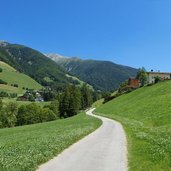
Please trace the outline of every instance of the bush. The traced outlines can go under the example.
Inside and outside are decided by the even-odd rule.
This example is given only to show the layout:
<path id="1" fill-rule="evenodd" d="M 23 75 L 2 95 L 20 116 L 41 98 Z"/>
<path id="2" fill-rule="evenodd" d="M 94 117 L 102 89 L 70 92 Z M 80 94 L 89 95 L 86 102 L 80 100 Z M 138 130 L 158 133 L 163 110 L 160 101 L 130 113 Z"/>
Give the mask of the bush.
<path id="1" fill-rule="evenodd" d="M 57 118 L 53 111 L 47 108 L 43 108 L 45 109 L 42 109 L 42 112 L 40 116 L 41 118 L 41 122 L 52 121 L 52 120 L 56 120 Z"/>
<path id="2" fill-rule="evenodd" d="M 12 86 L 17 87 L 18 87 L 18 84 L 15 84 Z"/>
<path id="3" fill-rule="evenodd" d="M 0 117 L 0 123 L 1 127 L 14 127 L 17 121 L 16 114 L 17 116 L 18 109 L 16 103 L 11 102 L 9 103 L 4 106 L 2 105 L 4 104 L 1 104 Z"/>
<path id="4" fill-rule="evenodd" d="M 1 79 L 0 80 L 0 84 L 4 84 L 7 85 L 7 82 L 6 82 Z"/>
<path id="5" fill-rule="evenodd" d="M 4 91 L 1 91 L 0 93 L 0 97 L 8 97 L 8 93 Z"/>
<path id="6" fill-rule="evenodd" d="M 56 101 L 52 101 L 49 105 L 45 105 L 44 108 L 48 108 L 49 109 L 54 113 L 57 118 L 61 117 L 60 116 L 59 111 L 59 104 L 58 100 L 54 100 Z"/>
<path id="7" fill-rule="evenodd" d="M 27 105 L 23 105 L 19 107 L 17 117 L 17 125 L 24 125 L 37 123 L 49 121 L 56 120 L 57 118 L 57 117 L 54 112 L 47 107 L 43 108 L 43 109 L 39 106 L 34 103 Z"/>
<path id="8" fill-rule="evenodd" d="M 43 109 L 39 106 L 33 103 L 28 105 L 23 105 L 18 108 L 16 104 L 16 103 L 11 102 L 7 104 L 4 104 L 0 98 L 0 128 L 9 127 L 13 127 L 17 125 L 17 126 L 31 124 L 43 122 L 55 120 L 58 118 L 57 116 L 51 109 L 47 108 L 43 108 Z"/>
<path id="9" fill-rule="evenodd" d="M 156 76 L 155 79 L 155 84 L 161 81 L 160 77 L 158 76 Z"/>
<path id="10" fill-rule="evenodd" d="M 24 125 L 37 123 L 42 122 L 41 119 L 41 117 L 40 117 L 42 110 L 41 112 L 41 107 L 33 103 L 28 105 L 23 105 L 19 107 L 17 117 L 17 125 Z"/>
<path id="11" fill-rule="evenodd" d="M 4 71 L 2 70 L 4 69 L 0 68 L 0 72 Z"/>

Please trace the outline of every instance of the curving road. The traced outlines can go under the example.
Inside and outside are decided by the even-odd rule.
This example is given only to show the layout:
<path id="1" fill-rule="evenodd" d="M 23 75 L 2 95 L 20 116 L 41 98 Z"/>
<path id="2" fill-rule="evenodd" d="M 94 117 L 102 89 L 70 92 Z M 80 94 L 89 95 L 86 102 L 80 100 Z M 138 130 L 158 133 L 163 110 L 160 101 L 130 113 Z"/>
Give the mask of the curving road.
<path id="1" fill-rule="evenodd" d="M 121 124 L 117 122 L 110 119 L 99 116 L 93 115 L 92 113 L 94 109 L 92 109 L 86 112 L 87 114 L 98 118 L 102 120 L 103 122 L 102 126 L 92 133 L 62 152 L 62 153 L 53 159 L 46 163 L 40 166 L 37 171 L 128 171 L 127 164 L 127 146 L 126 137 L 123 129 Z"/>

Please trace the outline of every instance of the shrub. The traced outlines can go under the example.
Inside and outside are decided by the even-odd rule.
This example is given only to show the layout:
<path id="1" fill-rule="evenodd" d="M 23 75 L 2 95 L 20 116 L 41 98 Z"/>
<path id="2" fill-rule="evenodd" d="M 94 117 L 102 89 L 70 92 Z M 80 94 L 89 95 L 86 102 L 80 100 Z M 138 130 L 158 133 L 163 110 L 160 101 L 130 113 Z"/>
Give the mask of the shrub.
<path id="1" fill-rule="evenodd" d="M 53 101 L 48 105 L 45 105 L 44 108 L 48 108 L 49 109 L 54 113 L 57 118 L 61 117 L 60 116 L 59 111 L 59 101 L 57 100 Z"/>
<path id="2" fill-rule="evenodd" d="M 1 91 L 0 93 L 0 97 L 8 97 L 8 93 L 4 91 Z"/>
<path id="3" fill-rule="evenodd" d="M 7 82 L 6 82 L 1 79 L 0 80 L 0 84 L 4 84 L 7 85 Z"/>
<path id="4" fill-rule="evenodd" d="M 47 108 L 44 108 L 44 110 L 43 108 L 40 116 L 41 118 L 41 122 L 52 121 L 52 120 L 56 120 L 57 118 L 54 112 L 51 110 Z"/>
<path id="5" fill-rule="evenodd" d="M 16 98 L 17 96 L 17 94 L 15 93 L 10 93 L 10 97 L 12 98 Z"/>
<path id="6" fill-rule="evenodd" d="M 47 107 L 43 108 L 43 109 L 39 106 L 34 103 L 27 105 L 23 105 L 19 107 L 17 117 L 17 125 L 24 125 L 37 123 L 49 121 L 56 120 L 57 118 L 56 114 L 51 110 Z"/>
<path id="7" fill-rule="evenodd" d="M 18 84 L 15 84 L 12 86 L 17 87 L 18 87 Z"/>
<path id="8" fill-rule="evenodd" d="M 0 119 L 1 127 L 14 127 L 17 121 L 16 114 L 17 116 L 18 109 L 16 103 L 10 102 L 4 106 L 2 104 L 0 114 Z"/>
<path id="9" fill-rule="evenodd" d="M 155 79 L 155 84 L 161 81 L 160 77 L 158 76 L 156 76 Z"/>
<path id="10" fill-rule="evenodd" d="M 19 107 L 17 117 L 17 125 L 24 125 L 37 123 L 42 122 L 41 119 L 41 117 L 40 116 L 42 111 L 40 106 L 37 105 L 33 103 L 28 105 L 23 105 Z"/>

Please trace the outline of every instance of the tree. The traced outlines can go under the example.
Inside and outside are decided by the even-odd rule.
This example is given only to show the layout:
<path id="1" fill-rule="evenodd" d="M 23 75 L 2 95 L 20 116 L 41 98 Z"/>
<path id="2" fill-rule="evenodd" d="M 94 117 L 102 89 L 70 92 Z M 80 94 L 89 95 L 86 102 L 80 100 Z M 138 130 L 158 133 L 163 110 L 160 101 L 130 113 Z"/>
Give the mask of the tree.
<path id="1" fill-rule="evenodd" d="M 82 109 L 86 109 L 86 108 L 90 107 L 93 102 L 92 96 L 92 92 L 90 90 L 87 86 L 88 85 L 84 84 L 83 85 L 81 89 L 81 92 L 82 96 L 81 103 Z"/>
<path id="2" fill-rule="evenodd" d="M 26 120 L 27 120 L 26 114 L 27 116 L 27 110 L 26 105 L 21 105 L 18 110 L 17 119 L 17 125 L 22 125 L 27 124 Z"/>
<path id="3" fill-rule="evenodd" d="M 161 81 L 160 77 L 158 76 L 156 76 L 155 79 L 155 84 Z"/>
<path id="4" fill-rule="evenodd" d="M 69 89 L 68 86 L 62 95 L 61 93 L 60 101 L 59 105 L 60 117 L 65 117 L 63 118 L 67 117 L 67 115 L 69 108 L 69 102 L 70 98 L 69 100 L 70 96 L 69 93 Z"/>
<path id="5" fill-rule="evenodd" d="M 41 107 L 33 103 L 28 105 L 23 105 L 19 107 L 18 111 L 17 120 L 17 125 L 24 125 L 37 123 L 42 122 L 42 118 L 41 117 L 42 111 Z"/>
<path id="6" fill-rule="evenodd" d="M 68 113 L 68 116 L 72 116 L 77 114 L 81 107 L 81 98 L 80 89 L 74 86 L 70 86 L 69 89 L 70 96 L 69 99 L 69 107 L 67 115 Z"/>
<path id="7" fill-rule="evenodd" d="M 61 96 L 59 105 L 60 117 L 69 117 L 77 114 L 78 112 L 81 108 L 81 99 L 80 88 L 79 88 L 75 86 L 68 86 L 65 90 L 63 94 Z"/>
<path id="8" fill-rule="evenodd" d="M 58 119 L 59 117 L 59 101 L 57 100 L 52 101 L 49 105 L 45 105 L 44 108 L 48 108 L 49 109 L 55 114 Z"/>
<path id="9" fill-rule="evenodd" d="M 136 78 L 140 80 L 141 86 L 143 86 L 147 84 L 147 74 L 145 68 L 141 67 L 143 68 L 141 68 L 138 70 Z"/>
<path id="10" fill-rule="evenodd" d="M 47 108 L 44 108 L 41 113 L 41 121 L 43 122 L 56 120 L 57 118 L 54 112 L 51 110 Z"/>
<path id="11" fill-rule="evenodd" d="M 17 121 L 17 118 L 16 118 L 18 110 L 17 105 L 16 103 L 11 102 L 7 104 L 3 107 L 2 106 L 1 117 L 1 121 L 2 127 L 14 127 Z"/>

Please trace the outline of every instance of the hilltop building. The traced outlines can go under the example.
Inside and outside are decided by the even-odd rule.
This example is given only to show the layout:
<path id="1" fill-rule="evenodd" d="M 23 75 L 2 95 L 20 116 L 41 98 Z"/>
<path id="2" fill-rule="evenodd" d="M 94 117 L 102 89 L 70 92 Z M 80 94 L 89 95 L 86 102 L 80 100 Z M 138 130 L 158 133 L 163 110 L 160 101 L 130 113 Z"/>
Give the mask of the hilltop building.
<path id="1" fill-rule="evenodd" d="M 139 80 L 135 78 L 129 78 L 128 81 L 129 82 L 125 85 L 119 88 L 119 92 L 122 93 L 128 92 L 136 89 L 140 87 L 141 85 Z"/>
<path id="2" fill-rule="evenodd" d="M 161 72 L 154 72 L 150 71 L 152 72 L 147 72 L 148 78 L 148 83 L 151 84 L 155 83 L 155 78 L 157 77 L 161 80 L 166 80 L 171 79 L 171 73 Z"/>
<path id="3" fill-rule="evenodd" d="M 139 88 L 140 86 L 140 81 L 137 79 L 133 78 L 129 78 L 128 83 L 128 87 L 135 88 Z"/>

